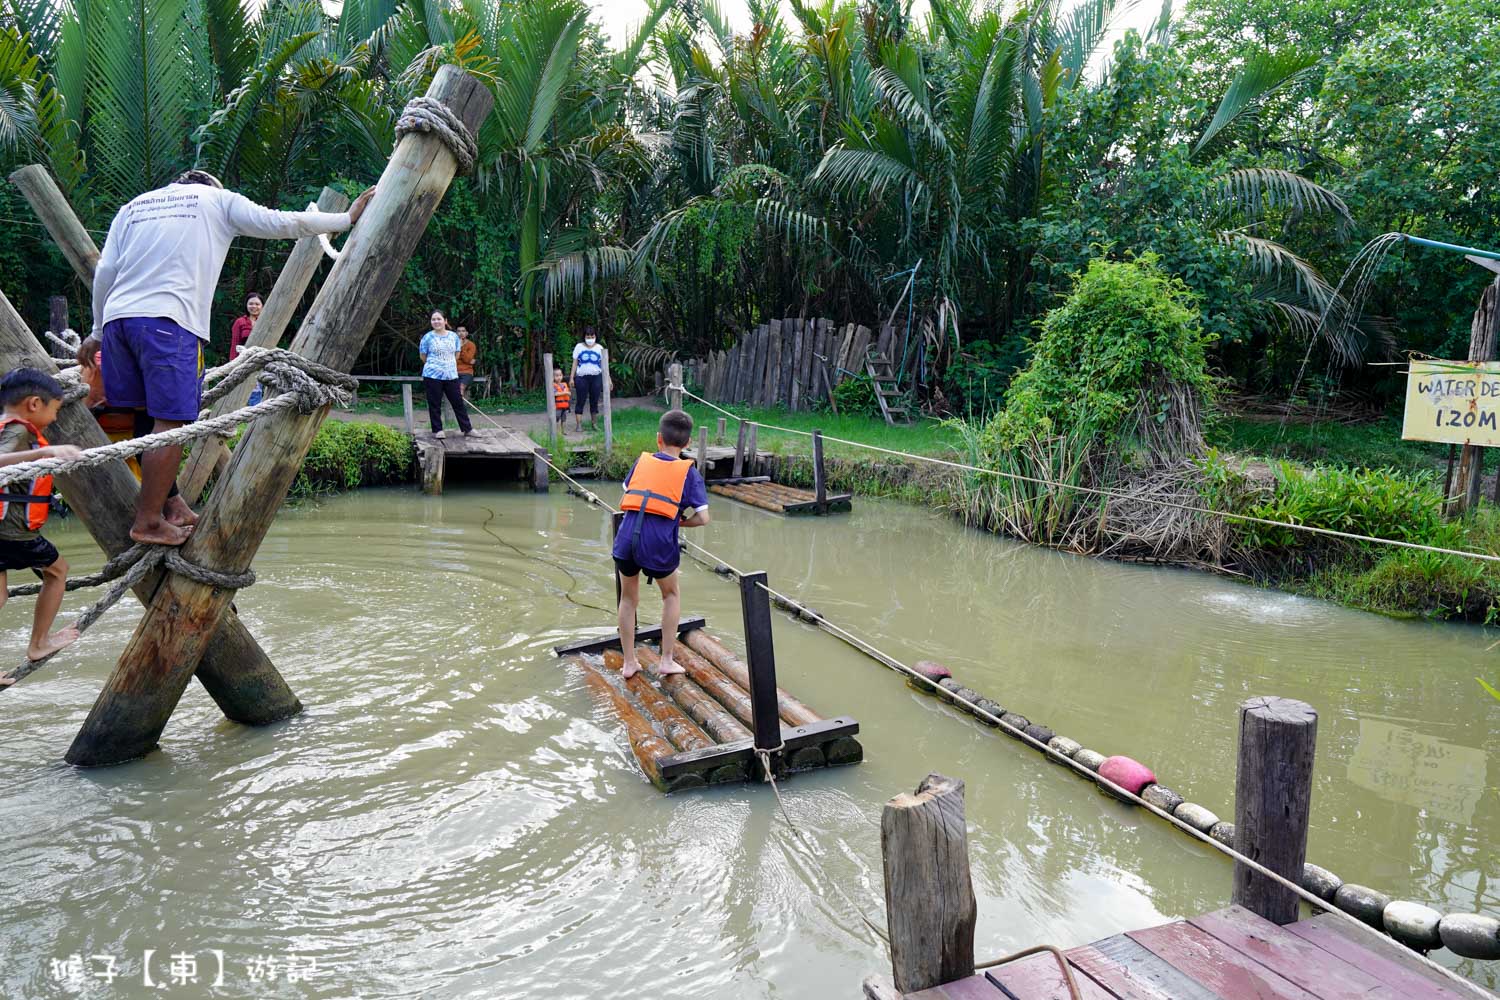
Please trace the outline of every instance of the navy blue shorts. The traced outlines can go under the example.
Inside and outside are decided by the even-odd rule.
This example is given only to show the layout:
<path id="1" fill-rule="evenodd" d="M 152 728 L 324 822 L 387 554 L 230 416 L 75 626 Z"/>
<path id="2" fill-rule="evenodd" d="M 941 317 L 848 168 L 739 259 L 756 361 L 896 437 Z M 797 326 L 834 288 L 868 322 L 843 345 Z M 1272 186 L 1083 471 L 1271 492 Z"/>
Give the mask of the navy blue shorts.
<path id="1" fill-rule="evenodd" d="M 0 572 L 19 569 L 43 569 L 59 560 L 59 551 L 44 537 L 39 534 L 26 541 L 0 539 Z"/>
<path id="2" fill-rule="evenodd" d="M 111 406 L 144 409 L 154 419 L 191 422 L 199 417 L 203 367 L 201 339 L 171 320 L 164 318 L 123 318 L 106 323 L 103 330 L 102 361 L 106 395 Z"/>
<path id="3" fill-rule="evenodd" d="M 616 556 L 614 559 L 615 567 L 622 577 L 634 577 L 643 573 L 648 582 L 663 579 L 677 572 L 678 567 L 663 571 L 652 570 L 641 566 L 632 559 L 623 558 Z"/>

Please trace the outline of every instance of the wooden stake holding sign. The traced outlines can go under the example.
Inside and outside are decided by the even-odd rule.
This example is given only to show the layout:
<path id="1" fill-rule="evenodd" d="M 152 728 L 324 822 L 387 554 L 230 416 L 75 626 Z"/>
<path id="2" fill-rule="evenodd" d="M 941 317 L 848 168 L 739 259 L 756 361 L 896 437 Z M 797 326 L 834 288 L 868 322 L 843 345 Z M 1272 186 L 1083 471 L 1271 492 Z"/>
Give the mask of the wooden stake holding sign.
<path id="1" fill-rule="evenodd" d="M 314 362 L 345 372 L 353 364 L 456 171 L 457 159 L 434 133 L 412 132 L 400 139 L 375 194 L 294 339 L 291 349 Z M 233 593 L 168 573 L 69 752 L 68 762 L 83 765 L 111 764 L 141 756 L 153 748 Z M 231 572 L 246 570 L 290 488 L 327 408 L 308 414 L 282 411 L 249 426 L 183 554 L 189 561 Z M 441 67 L 426 95 L 449 108 L 472 134 L 488 114 L 494 99 L 484 84 L 453 66 Z"/>

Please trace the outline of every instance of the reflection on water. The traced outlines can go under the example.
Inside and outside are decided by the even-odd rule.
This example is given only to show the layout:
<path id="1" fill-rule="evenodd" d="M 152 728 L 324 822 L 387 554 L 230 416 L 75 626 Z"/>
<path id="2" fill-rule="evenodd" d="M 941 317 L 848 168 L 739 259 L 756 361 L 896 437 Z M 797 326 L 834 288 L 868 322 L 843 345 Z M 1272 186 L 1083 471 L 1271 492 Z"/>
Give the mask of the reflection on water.
<path id="1" fill-rule="evenodd" d="M 812 854 L 788 837 L 764 788 L 730 788 L 662 797 L 641 779 L 619 731 L 549 647 L 609 621 L 608 521 L 574 498 L 476 489 L 437 499 L 377 490 L 282 514 L 255 564 L 262 582 L 237 600 L 244 617 L 308 708 L 304 716 L 259 731 L 227 723 L 193 684 L 154 756 L 120 768 L 78 773 L 59 763 L 135 620 L 124 603 L 72 653 L 1 698 L 0 752 L 10 765 L 0 810 L 8 856 L 1 868 L 0 996 L 159 996 L 142 984 L 144 950 L 164 976 L 175 954 L 197 955 L 201 981 L 167 995 L 230 997 L 820 997 L 850 994 L 883 955 L 831 881 L 878 918 L 882 904 L 878 822 L 882 802 L 934 769 L 966 780 L 982 954 L 1043 942 L 1069 945 L 1224 904 L 1231 872 L 1219 856 L 1097 793 L 1008 740 L 911 691 L 896 677 L 818 631 L 777 616 L 778 663 L 785 685 L 822 712 L 860 718 L 867 762 L 789 781 L 789 807 L 818 846 Z M 1137 755 L 1182 792 L 1226 816 L 1232 813 L 1235 706 L 1252 693 L 1304 698 L 1321 711 L 1311 858 L 1350 879 L 1448 910 L 1500 912 L 1493 838 L 1500 812 L 1489 763 L 1500 751 L 1495 710 L 1471 679 L 1493 662 L 1479 630 L 1401 623 L 1189 573 L 1092 562 L 1006 543 L 917 508 L 861 500 L 852 516 L 790 521 L 720 501 L 704 542 L 740 567 L 767 569 L 773 581 L 902 658 L 937 658 L 978 690 L 1099 750 Z M 685 606 L 739 646 L 736 590 L 689 563 Z M 74 956 L 115 956 L 120 978 L 56 984 L 50 962 Z M 55 532 L 61 549 L 82 570 L 101 560 L 75 525 Z M 28 618 L 19 602 L 0 621 L 5 648 L 21 649 Z M 210 989 L 216 951 L 224 953 L 224 984 Z"/>

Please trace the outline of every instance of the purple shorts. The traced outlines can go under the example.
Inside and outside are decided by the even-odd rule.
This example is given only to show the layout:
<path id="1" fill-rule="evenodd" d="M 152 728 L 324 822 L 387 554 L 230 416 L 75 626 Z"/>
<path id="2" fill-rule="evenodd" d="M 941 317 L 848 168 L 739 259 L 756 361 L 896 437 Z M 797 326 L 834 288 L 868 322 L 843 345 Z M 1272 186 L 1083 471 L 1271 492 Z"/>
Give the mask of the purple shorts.
<path id="1" fill-rule="evenodd" d="M 152 418 L 173 421 L 194 421 L 199 417 L 203 367 L 201 340 L 169 318 L 132 318 L 110 320 L 103 326 L 102 363 L 106 395 L 111 407 L 144 408 Z"/>

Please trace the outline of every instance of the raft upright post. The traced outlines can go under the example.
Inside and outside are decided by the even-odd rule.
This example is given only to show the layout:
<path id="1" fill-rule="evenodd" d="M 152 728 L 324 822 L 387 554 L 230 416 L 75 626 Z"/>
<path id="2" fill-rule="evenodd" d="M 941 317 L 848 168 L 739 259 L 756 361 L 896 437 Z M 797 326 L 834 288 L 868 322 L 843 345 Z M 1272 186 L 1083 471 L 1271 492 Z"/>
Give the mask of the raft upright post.
<path id="1" fill-rule="evenodd" d="M 550 435 L 551 451 L 556 454 L 558 450 L 558 422 L 556 418 L 556 401 L 553 380 L 553 372 L 554 366 L 552 353 L 546 351 L 543 355 L 543 380 L 545 395 L 546 418 Z"/>
<path id="2" fill-rule="evenodd" d="M 742 575 L 739 579 L 744 630 L 749 665 L 754 744 L 756 751 L 779 752 L 783 747 L 780 721 L 769 592 L 766 588 L 767 574 L 762 571 Z"/>
<path id="3" fill-rule="evenodd" d="M 1263 696 L 1249 699 L 1240 705 L 1238 756 L 1235 793 L 1235 850 L 1299 885 L 1306 856 L 1318 713 L 1306 703 L 1290 699 Z M 1298 920 L 1298 895 L 1237 862 L 1234 867 L 1232 901 L 1281 926 Z"/>
<path id="4" fill-rule="evenodd" d="M 813 433 L 813 443 L 814 487 L 818 514 L 826 514 L 828 510 L 822 434 L 821 430 L 815 429 Z"/>
<path id="5" fill-rule="evenodd" d="M 612 394 L 609 350 L 605 348 L 601 350 L 602 356 L 602 395 L 604 438 L 604 455 L 608 458 L 612 453 L 613 436 L 612 427 Z"/>
<path id="6" fill-rule="evenodd" d="M 977 907 L 971 881 L 965 815 L 963 781 L 929 773 L 913 794 L 899 794 L 885 804 L 880 822 L 888 927 L 894 984 L 898 995 L 917 992 L 974 976 L 974 941 Z"/>
<path id="7" fill-rule="evenodd" d="M 674 362 L 669 368 L 669 377 L 668 394 L 669 409 L 682 409 L 683 366 L 679 363 Z"/>
<path id="8" fill-rule="evenodd" d="M 344 372 L 354 363 L 459 166 L 458 157 L 436 133 L 412 131 L 400 136 L 373 198 L 305 318 L 289 349 L 312 362 Z M 175 572 L 167 572 L 68 753 L 68 762 L 83 766 L 113 764 L 140 757 L 154 748 L 210 638 L 223 619 L 236 590 L 197 582 Z M 306 413 L 283 411 L 264 416 L 248 428 L 191 537 L 179 551 L 184 559 L 226 574 L 246 572 L 299 471 L 328 406 Z M 494 98 L 482 81 L 449 64 L 439 69 L 425 96 L 447 108 L 471 136 L 488 114 Z"/>

